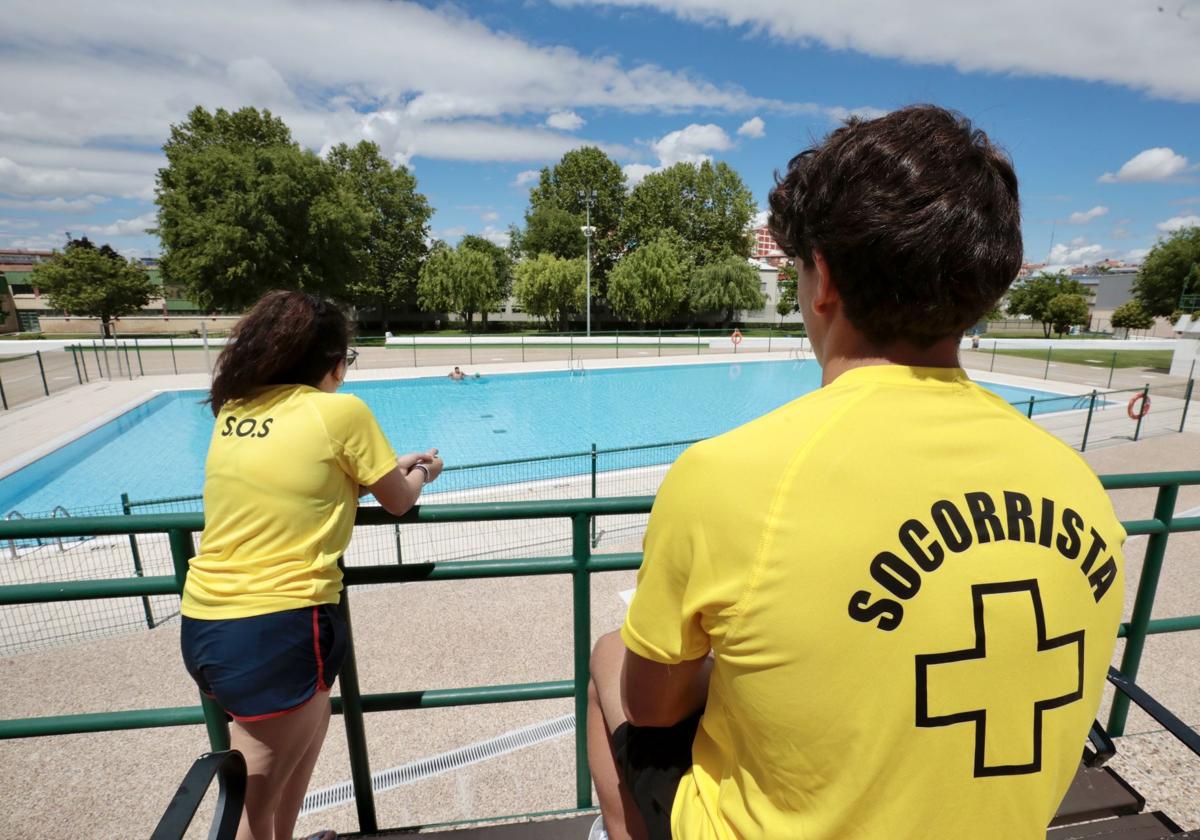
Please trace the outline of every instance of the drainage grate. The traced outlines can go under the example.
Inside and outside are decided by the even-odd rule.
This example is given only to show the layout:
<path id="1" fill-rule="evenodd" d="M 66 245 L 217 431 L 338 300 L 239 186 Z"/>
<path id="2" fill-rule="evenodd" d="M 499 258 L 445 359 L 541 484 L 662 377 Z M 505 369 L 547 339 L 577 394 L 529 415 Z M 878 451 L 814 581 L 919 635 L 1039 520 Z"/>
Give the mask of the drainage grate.
<path id="1" fill-rule="evenodd" d="M 372 774 L 372 790 L 377 793 L 420 781 L 514 752 L 574 732 L 575 718 L 572 714 L 508 732 L 499 736 L 454 750 L 381 771 Z M 354 801 L 353 782 L 346 781 L 306 794 L 299 816 L 315 813 Z"/>

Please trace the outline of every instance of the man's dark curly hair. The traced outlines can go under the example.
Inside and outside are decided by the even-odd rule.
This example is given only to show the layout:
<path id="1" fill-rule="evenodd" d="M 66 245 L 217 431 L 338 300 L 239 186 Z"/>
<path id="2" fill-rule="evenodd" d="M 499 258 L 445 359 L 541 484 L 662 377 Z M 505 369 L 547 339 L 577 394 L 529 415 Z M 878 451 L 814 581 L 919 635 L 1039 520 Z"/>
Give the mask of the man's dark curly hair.
<path id="1" fill-rule="evenodd" d="M 794 157 L 770 194 L 769 229 L 783 251 L 812 268 L 814 249 L 823 255 L 850 322 L 878 347 L 900 340 L 922 348 L 963 332 L 992 308 L 1013 281 L 1023 259 L 1017 179 L 1010 159 L 963 116 L 929 104 L 904 108 L 874 120 L 851 119 L 819 145 Z"/>

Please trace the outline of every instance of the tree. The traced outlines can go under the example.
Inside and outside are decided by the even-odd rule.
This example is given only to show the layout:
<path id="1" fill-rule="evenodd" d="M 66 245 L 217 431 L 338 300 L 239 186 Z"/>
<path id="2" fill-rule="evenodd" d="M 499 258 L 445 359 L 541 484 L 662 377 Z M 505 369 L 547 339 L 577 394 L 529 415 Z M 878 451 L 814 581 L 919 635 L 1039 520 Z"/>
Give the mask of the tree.
<path id="1" fill-rule="evenodd" d="M 378 145 L 362 140 L 354 147 L 341 143 L 330 150 L 326 161 L 339 173 L 346 191 L 357 198 L 368 219 L 368 233 L 361 255 L 361 275 L 346 288 L 346 297 L 357 306 L 379 308 L 383 330 L 388 330 L 388 311 L 390 306 L 415 299 L 417 278 L 427 249 L 428 222 L 432 212 L 426 197 L 417 190 L 417 181 L 404 166 L 394 166 L 381 154 Z"/>
<path id="2" fill-rule="evenodd" d="M 487 311 L 499 305 L 502 300 L 494 263 L 489 257 L 478 251 L 460 246 L 454 249 L 441 245 L 434 249 L 421 269 L 417 289 L 420 306 L 427 311 L 447 311 L 457 313 L 470 331 L 475 313 Z"/>
<path id="3" fill-rule="evenodd" d="M 581 259 L 566 260 L 551 254 L 543 253 L 534 258 L 523 260 L 516 268 L 516 277 L 513 289 L 514 294 L 524 310 L 537 317 L 556 322 L 559 331 L 567 331 L 569 314 L 580 311 L 585 304 L 585 261 Z"/>
<path id="4" fill-rule="evenodd" d="M 595 202 L 591 210 L 591 223 L 596 229 L 592 244 L 593 279 L 603 281 L 621 252 L 617 231 L 626 200 L 626 179 L 620 166 L 598 147 L 584 147 L 569 151 L 552 167 L 542 168 L 538 182 L 530 191 L 530 205 L 526 215 L 526 229 L 519 238 L 522 253 L 529 257 L 546 252 L 569 260 L 584 255 L 586 243 L 580 229 L 586 223 L 587 213 L 578 193 L 596 191 Z"/>
<path id="5" fill-rule="evenodd" d="M 364 278 L 364 252 L 372 221 L 340 171 L 293 142 L 286 124 L 266 111 L 247 108 L 231 113 L 219 108 L 214 114 L 197 106 L 182 124 L 174 125 L 163 148 L 168 163 L 157 175 L 158 230 L 164 251 L 161 262 L 164 281 L 183 285 L 202 308 L 244 309 L 269 289 L 299 289 L 345 299 Z"/>
<path id="6" fill-rule="evenodd" d="M 1146 312 L 1139 300 L 1133 299 L 1122 304 L 1114 310 L 1111 320 L 1114 329 L 1124 329 L 1127 335 L 1129 330 L 1136 329 L 1148 329 L 1154 326 L 1155 317 Z"/>
<path id="7" fill-rule="evenodd" d="M 127 261 L 106 244 L 98 249 L 85 237 L 68 242 L 64 252 L 57 252 L 48 260 L 33 266 L 33 281 L 47 296 L 51 306 L 72 314 L 100 318 L 105 337 L 111 335 L 111 319 L 137 312 L 148 303 L 155 290 L 143 265 L 133 260 Z"/>
<path id="8" fill-rule="evenodd" d="M 689 284 L 688 300 L 692 313 L 720 312 L 724 315 L 723 324 L 732 323 L 738 310 L 757 310 L 764 306 L 764 297 L 760 290 L 759 271 L 744 258 L 731 256 L 698 268 L 693 274 Z"/>
<path id="9" fill-rule="evenodd" d="M 1151 316 L 1169 316 L 1179 307 L 1181 298 L 1186 293 L 1200 294 L 1200 227 L 1190 227 L 1173 232 L 1169 237 L 1156 243 L 1143 261 L 1133 285 L 1134 296 Z"/>
<path id="10" fill-rule="evenodd" d="M 715 262 L 729 256 L 748 257 L 750 252 L 749 225 L 756 209 L 753 196 L 736 171 L 723 162 L 713 163 L 706 161 L 700 164 L 680 163 L 659 172 L 649 174 L 631 193 L 626 203 L 620 229 L 620 238 L 626 248 L 631 249 L 656 238 L 665 231 L 673 231 L 682 238 L 683 246 L 699 266 Z"/>
<path id="11" fill-rule="evenodd" d="M 608 299 L 618 316 L 643 324 L 665 321 L 676 314 L 687 295 L 687 279 L 692 267 L 691 261 L 685 258 L 679 238 L 666 233 L 622 258 L 610 274 L 608 286 Z"/>
<path id="12" fill-rule="evenodd" d="M 1055 332 L 1061 336 L 1069 331 L 1071 326 L 1085 324 L 1089 317 L 1086 299 L 1082 294 L 1060 293 L 1050 300 L 1046 311 L 1046 315 Z"/>
<path id="13" fill-rule="evenodd" d="M 513 280 L 513 271 L 512 260 L 507 250 L 491 241 L 480 236 L 474 235 L 466 235 L 460 240 L 459 248 L 475 251 L 482 254 L 492 261 L 498 284 L 498 291 L 497 300 L 502 301 L 511 295 Z M 488 310 L 484 309 L 481 313 L 483 324 L 487 323 Z"/>
<path id="14" fill-rule="evenodd" d="M 776 305 L 776 310 L 781 319 L 794 312 L 799 310 L 797 291 L 798 274 L 794 266 L 784 265 L 779 268 L 777 283 L 779 295 Z"/>
<path id="15" fill-rule="evenodd" d="M 1085 310 L 1087 290 L 1082 284 L 1068 276 L 1065 272 L 1049 273 L 1044 272 L 1026 279 L 1010 290 L 1007 300 L 1007 310 L 1009 314 L 1027 316 L 1041 323 L 1045 337 L 1050 336 L 1054 321 L 1049 309 L 1051 301 L 1060 295 L 1075 295 L 1084 300 Z"/>

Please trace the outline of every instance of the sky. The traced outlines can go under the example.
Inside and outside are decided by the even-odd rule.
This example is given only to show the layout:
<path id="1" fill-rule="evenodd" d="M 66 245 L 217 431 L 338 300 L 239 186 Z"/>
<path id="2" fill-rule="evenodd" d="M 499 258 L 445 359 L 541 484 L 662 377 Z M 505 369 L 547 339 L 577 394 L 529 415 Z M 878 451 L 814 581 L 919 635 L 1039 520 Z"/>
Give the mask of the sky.
<path id="1" fill-rule="evenodd" d="M 1021 184 L 1026 261 L 1068 265 L 1113 258 L 1137 261 L 1162 235 L 1200 222 L 1200 0 L 850 0 L 483 0 L 471 3 L 418 3 L 395 0 L 206 0 L 109 0 L 105 4 L 41 0 L 0 0 L 0 247 L 61 248 L 67 233 L 109 243 L 128 256 L 157 256 L 160 244 L 144 230 L 154 225 L 154 184 L 168 130 L 194 107 L 266 107 L 286 120 L 298 142 L 320 153 L 337 143 L 373 139 L 394 162 L 409 166 L 434 209 L 431 235 L 452 241 L 471 232 L 505 245 L 509 224 L 521 224 L 536 172 L 573 147 L 598 144 L 623 166 L 631 184 L 655 169 L 681 161 L 724 160 L 738 171 L 763 209 L 776 172 L 852 114 L 870 117 L 919 101 L 960 110 L 1012 155 Z"/>

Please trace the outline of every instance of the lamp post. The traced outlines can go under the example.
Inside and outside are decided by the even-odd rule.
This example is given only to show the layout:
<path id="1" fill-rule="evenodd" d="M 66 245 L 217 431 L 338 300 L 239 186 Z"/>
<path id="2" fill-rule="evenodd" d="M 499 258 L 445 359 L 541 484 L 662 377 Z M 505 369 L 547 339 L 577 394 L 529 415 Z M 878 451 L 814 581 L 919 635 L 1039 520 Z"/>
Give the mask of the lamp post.
<path id="1" fill-rule="evenodd" d="M 586 335 L 590 338 L 591 310 L 590 300 L 591 298 L 590 287 L 591 263 L 590 252 L 590 244 L 596 230 L 590 223 L 590 212 L 597 200 L 597 192 L 593 190 L 579 190 L 577 196 L 586 209 L 586 225 L 581 229 L 585 236 L 586 244 Z"/>

